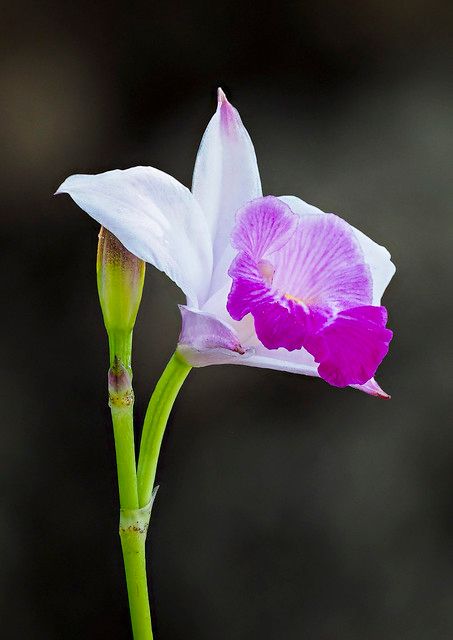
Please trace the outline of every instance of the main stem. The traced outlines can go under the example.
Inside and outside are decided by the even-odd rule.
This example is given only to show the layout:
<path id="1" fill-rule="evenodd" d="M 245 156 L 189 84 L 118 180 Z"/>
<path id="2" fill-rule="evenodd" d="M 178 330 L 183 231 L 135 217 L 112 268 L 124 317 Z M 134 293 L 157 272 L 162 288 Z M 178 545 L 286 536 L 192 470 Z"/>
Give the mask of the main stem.
<path id="1" fill-rule="evenodd" d="M 109 402 L 111 409 L 116 455 L 120 505 L 120 536 L 125 570 L 131 621 L 134 640 L 153 640 L 146 573 L 145 542 L 150 513 L 150 509 L 140 510 L 138 500 L 133 420 L 133 410 L 134 398 L 130 368 L 130 341 L 121 342 L 122 349 L 118 349 L 118 353 L 111 353 L 111 367 L 109 373 Z"/>
<path id="2" fill-rule="evenodd" d="M 122 368 L 117 353 L 111 357 L 112 364 L 109 376 L 111 385 L 110 398 L 116 453 L 121 512 L 120 525 L 120 535 L 125 569 L 131 619 L 134 640 L 153 640 L 147 583 L 145 545 L 153 497 L 153 489 L 161 443 L 170 412 L 177 395 L 191 368 L 177 353 L 173 355 L 158 382 L 149 403 L 144 422 L 140 450 L 138 469 L 136 471 L 133 422 L 133 393 L 130 372 L 130 354 L 128 341 L 120 341 L 121 346 L 125 346 L 124 350 L 120 349 L 127 370 Z"/>
<path id="3" fill-rule="evenodd" d="M 150 508 L 143 510 L 136 509 L 130 511 L 122 510 L 120 521 L 120 534 L 125 570 L 131 620 L 134 640 L 153 640 L 147 583 L 145 543 L 150 514 Z"/>

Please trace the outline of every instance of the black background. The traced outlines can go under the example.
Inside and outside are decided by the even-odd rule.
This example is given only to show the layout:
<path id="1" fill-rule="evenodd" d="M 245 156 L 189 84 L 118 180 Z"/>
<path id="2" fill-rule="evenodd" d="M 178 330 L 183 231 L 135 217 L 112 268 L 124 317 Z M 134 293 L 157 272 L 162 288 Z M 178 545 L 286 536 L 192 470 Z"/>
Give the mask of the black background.
<path id="1" fill-rule="evenodd" d="M 0 499 L 1 637 L 22 639 L 131 638 L 117 529 L 117 500 L 113 445 L 106 398 L 107 345 L 97 300 L 94 270 L 98 226 L 66 197 L 51 197 L 66 175 L 149 164 L 169 172 L 188 186 L 199 139 L 215 106 L 215 88 L 221 85 L 239 110 L 255 144 L 265 193 L 298 195 L 328 211 L 337 212 L 390 250 L 399 269 L 384 299 L 395 335 L 390 354 L 379 370 L 378 380 L 393 397 L 389 403 L 305 377 L 243 367 L 213 367 L 194 371 L 183 388 L 170 421 L 158 471 L 159 489 L 148 546 L 156 640 L 300 640 L 444 640 L 453 636 L 452 518 L 453 498 L 452 363 L 452 159 L 453 153 L 452 4 L 448 2 L 369 0 L 305 2 L 115 2 L 29 2 L 2 3 L 0 75 L 1 237 L 2 293 Z M 180 325 L 176 303 L 184 300 L 180 291 L 160 273 L 149 267 L 135 338 L 136 417 L 140 425 L 151 390 L 175 346 Z"/>

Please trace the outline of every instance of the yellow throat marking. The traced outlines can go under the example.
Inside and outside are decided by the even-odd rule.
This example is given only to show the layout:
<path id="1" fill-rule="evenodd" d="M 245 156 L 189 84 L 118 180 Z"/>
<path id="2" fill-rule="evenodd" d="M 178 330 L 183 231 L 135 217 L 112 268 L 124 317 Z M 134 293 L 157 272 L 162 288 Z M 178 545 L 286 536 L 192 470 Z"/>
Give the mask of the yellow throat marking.
<path id="1" fill-rule="evenodd" d="M 286 293 L 282 296 L 285 298 L 289 300 L 292 300 L 304 306 L 306 306 L 306 303 L 301 299 L 288 293 Z"/>

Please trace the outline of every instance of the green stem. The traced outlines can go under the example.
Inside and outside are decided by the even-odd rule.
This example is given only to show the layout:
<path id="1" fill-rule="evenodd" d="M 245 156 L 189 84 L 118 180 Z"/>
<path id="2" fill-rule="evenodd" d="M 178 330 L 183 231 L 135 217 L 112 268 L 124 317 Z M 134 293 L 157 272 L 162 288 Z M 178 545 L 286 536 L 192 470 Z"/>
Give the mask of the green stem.
<path id="1" fill-rule="evenodd" d="M 130 341 L 122 337 L 110 340 L 111 354 L 111 367 L 109 373 L 109 394 L 115 443 L 121 512 L 120 525 L 120 535 L 125 569 L 131 620 L 134 640 L 153 640 L 147 583 L 145 545 L 153 496 L 153 488 L 161 443 L 169 415 L 178 392 L 191 368 L 177 353 L 173 355 L 156 386 L 146 413 L 141 442 L 138 471 L 136 469 L 133 422 L 133 410 L 134 396 L 131 383 L 132 377 L 130 369 Z"/>
<path id="2" fill-rule="evenodd" d="M 151 507 L 151 503 L 144 509 L 129 510 L 121 510 L 120 529 L 120 535 L 125 568 L 131 620 L 134 640 L 153 640 L 147 583 L 145 545 Z"/>
<path id="3" fill-rule="evenodd" d="M 137 476 L 139 505 L 143 507 L 149 503 L 152 497 L 158 459 L 164 433 L 170 412 L 179 391 L 191 368 L 176 351 L 169 362 L 157 384 L 149 403 L 144 422 L 140 448 Z"/>
<path id="4" fill-rule="evenodd" d="M 133 404 L 129 407 L 117 407 L 111 404 L 111 411 L 115 444 L 120 505 L 120 509 L 138 509 L 138 497 L 136 471 L 135 450 L 133 424 Z"/>
<path id="5" fill-rule="evenodd" d="M 117 330 L 113 330 L 108 332 L 110 360 L 110 365 L 112 367 L 115 356 L 130 372 L 131 366 L 132 342 L 133 335 L 133 331 Z"/>
<path id="6" fill-rule="evenodd" d="M 138 499 L 133 414 L 134 396 L 132 386 L 132 375 L 130 371 L 130 347 L 127 347 L 128 341 L 121 340 L 115 345 L 122 344 L 121 356 L 125 359 L 126 367 L 116 353 L 111 354 L 111 366 L 109 372 L 109 402 L 111 409 L 117 466 L 120 506 L 120 536 L 125 570 L 131 621 L 134 640 L 153 640 L 146 573 L 145 543 L 151 505 L 140 511 Z M 111 345 L 115 344 L 111 339 Z"/>

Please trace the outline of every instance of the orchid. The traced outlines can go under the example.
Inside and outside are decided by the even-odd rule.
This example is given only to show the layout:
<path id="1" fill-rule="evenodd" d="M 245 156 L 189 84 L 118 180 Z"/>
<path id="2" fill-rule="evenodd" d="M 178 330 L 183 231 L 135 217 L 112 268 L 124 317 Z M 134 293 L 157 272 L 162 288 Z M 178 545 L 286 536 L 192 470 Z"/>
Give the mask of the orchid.
<path id="1" fill-rule="evenodd" d="M 191 191 L 174 178 L 156 168 L 142 167 L 110 171 L 96 175 L 73 175 L 64 181 L 56 193 L 68 193 L 78 205 L 119 239 L 132 254 L 162 270 L 182 289 L 188 301 L 181 307 L 182 327 L 177 350 L 189 365 L 199 367 L 214 364 L 238 364 L 275 369 L 320 377 L 336 387 L 352 386 L 375 396 L 389 397 L 374 380 L 375 372 L 388 350 L 392 332 L 386 328 L 387 312 L 380 304 L 382 296 L 395 271 L 388 251 L 336 215 L 326 213 L 294 196 L 263 196 L 254 147 L 237 111 L 219 88 L 217 109 L 204 133 L 196 160 Z"/>
<path id="2" fill-rule="evenodd" d="M 134 640 L 153 640 L 147 584 L 145 544 L 155 492 L 155 479 L 161 443 L 173 402 L 191 368 L 217 364 L 238 364 L 276 369 L 319 377 L 337 387 L 353 386 L 375 396 L 389 397 L 374 380 L 375 372 L 388 350 L 393 333 L 386 328 L 387 313 L 380 300 L 395 270 L 388 251 L 333 213 L 325 213 L 294 196 L 263 196 L 254 148 L 239 115 L 219 89 L 218 106 L 204 134 L 196 160 L 191 191 L 166 173 L 152 167 L 138 167 L 92 175 L 74 175 L 65 180 L 56 193 L 69 193 L 75 202 L 101 224 L 97 260 L 98 293 L 109 342 L 110 361 L 108 389 L 116 453 L 120 509 L 120 531 Z M 132 335 L 142 295 L 146 261 L 166 273 L 186 295 L 186 305 L 180 305 L 182 327 L 176 350 L 155 387 L 144 420 L 138 462 L 135 453 L 132 375 Z"/>

